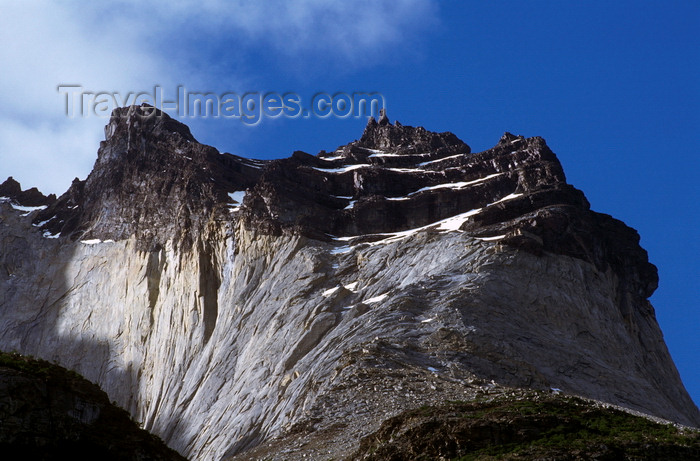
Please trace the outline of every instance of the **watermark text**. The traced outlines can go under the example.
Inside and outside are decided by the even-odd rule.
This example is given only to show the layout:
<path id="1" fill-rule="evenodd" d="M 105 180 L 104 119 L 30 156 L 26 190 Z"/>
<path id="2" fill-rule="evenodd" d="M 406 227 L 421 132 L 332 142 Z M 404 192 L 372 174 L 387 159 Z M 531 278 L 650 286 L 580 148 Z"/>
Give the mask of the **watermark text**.
<path id="1" fill-rule="evenodd" d="M 146 91 L 117 92 L 111 91 L 92 91 L 78 84 L 62 84 L 57 86 L 57 91 L 63 99 L 65 115 L 71 118 L 82 117 L 100 117 L 109 118 L 114 108 L 146 104 L 167 113 L 183 118 L 220 118 L 238 120 L 247 125 L 256 125 L 266 118 L 330 118 L 365 118 L 371 116 L 377 117 L 381 109 L 386 107 L 385 97 L 377 92 L 317 92 L 307 99 L 294 92 L 212 92 L 190 91 L 183 85 L 178 85 L 172 93 L 168 93 L 159 85 L 155 85 L 152 90 Z"/>

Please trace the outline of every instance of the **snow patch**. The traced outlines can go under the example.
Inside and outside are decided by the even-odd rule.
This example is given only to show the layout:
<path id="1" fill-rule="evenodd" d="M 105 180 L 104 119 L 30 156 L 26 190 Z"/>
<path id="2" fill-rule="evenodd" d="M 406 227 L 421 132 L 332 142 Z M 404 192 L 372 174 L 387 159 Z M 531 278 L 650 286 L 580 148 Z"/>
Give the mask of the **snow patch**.
<path id="1" fill-rule="evenodd" d="M 38 210 L 42 210 L 47 208 L 47 206 L 46 205 L 30 207 L 31 206 L 23 206 L 15 204 L 10 201 L 10 204 L 13 209 L 26 212 L 25 214 L 22 214 L 22 216 L 26 216 L 32 212 Z"/>
<path id="2" fill-rule="evenodd" d="M 393 233 L 385 233 L 373 234 L 384 238 L 379 240 L 366 243 L 370 246 L 392 243 L 414 235 L 419 232 L 436 226 L 438 230 L 445 231 L 452 231 L 459 230 L 459 227 L 470 217 L 480 212 L 483 209 L 479 208 L 433 223 L 421 227 Z M 331 251 L 334 254 L 348 252 L 352 250 L 353 246 L 344 246 Z M 348 241 L 360 236 L 344 237 L 334 238 L 334 240 L 341 241 Z"/>
<path id="3" fill-rule="evenodd" d="M 56 218 L 56 216 L 54 216 L 50 218 L 49 219 L 36 224 L 32 224 L 32 226 L 37 227 L 41 227 L 50 221 Z"/>
<path id="4" fill-rule="evenodd" d="M 502 198 L 497 201 L 490 203 L 489 206 L 495 204 L 520 197 L 524 194 L 521 193 L 512 193 Z"/>
<path id="5" fill-rule="evenodd" d="M 334 161 L 344 159 L 345 157 L 341 155 L 337 156 L 321 157 L 319 158 L 326 161 Z"/>
<path id="6" fill-rule="evenodd" d="M 441 221 L 438 227 L 438 230 L 447 231 L 458 231 L 463 224 L 472 216 L 477 214 L 483 210 L 479 208 L 455 216 Z"/>
<path id="7" fill-rule="evenodd" d="M 440 184 L 434 186 L 430 186 L 422 188 L 408 195 L 411 195 L 425 191 L 445 188 L 456 189 L 461 189 L 467 186 L 473 185 L 478 183 L 483 182 L 498 176 L 502 175 L 504 173 L 496 173 L 494 174 L 488 175 L 485 177 L 470 181 Z"/>
<path id="8" fill-rule="evenodd" d="M 471 217 L 483 211 L 486 207 L 522 196 L 523 194 L 512 193 L 507 196 L 497 201 L 488 204 L 482 208 L 473 209 L 463 213 L 429 224 L 421 227 L 398 232 L 373 234 L 373 235 L 384 238 L 371 242 L 366 244 L 370 246 L 392 243 L 414 235 L 418 232 L 432 228 L 436 228 L 437 231 L 448 232 L 459 231 L 463 224 Z M 355 247 L 352 245 L 344 245 L 331 251 L 332 254 L 337 254 L 350 252 Z M 473 181 L 466 183 L 452 183 L 455 184 L 471 184 L 485 180 L 502 174 L 498 173 Z M 333 237 L 335 241 L 347 242 L 361 236 L 352 236 L 350 237 Z M 479 239 L 483 240 L 497 240 L 506 236 L 483 237 Z M 407 198 L 393 198 L 389 200 L 402 200 Z M 347 207 L 351 208 L 353 202 Z M 441 186 L 432 186 L 436 188 Z"/>
<path id="9" fill-rule="evenodd" d="M 492 179 L 503 174 L 504 173 L 495 173 L 482 178 L 470 181 L 439 184 L 422 188 L 410 193 L 406 196 L 398 197 L 386 197 L 387 200 L 395 201 L 406 200 L 410 199 L 414 195 L 426 191 L 441 189 L 445 188 L 457 190 Z M 425 170 L 415 170 L 401 169 L 395 168 L 397 169 L 389 169 L 396 171 L 402 170 L 420 172 L 428 172 Z M 513 198 L 515 197 L 501 199 L 503 200 Z"/>
<path id="10" fill-rule="evenodd" d="M 343 254 L 351 252 L 353 249 L 352 247 L 348 245 L 344 245 L 344 246 L 337 247 L 330 251 L 331 254 Z"/>
<path id="11" fill-rule="evenodd" d="M 403 156 L 401 154 L 391 153 L 385 153 L 381 151 L 378 151 L 368 156 L 368 158 L 385 157 L 399 157 Z M 369 149 L 367 150 L 372 150 L 370 149 Z"/>
<path id="12" fill-rule="evenodd" d="M 59 238 L 61 234 L 60 232 L 56 234 L 52 234 L 48 231 L 46 231 L 41 235 L 45 238 L 51 239 L 55 239 Z"/>
<path id="13" fill-rule="evenodd" d="M 350 291 L 355 292 L 356 292 L 356 289 L 359 282 L 354 282 L 347 285 L 344 285 L 344 289 L 345 288 Z"/>
<path id="14" fill-rule="evenodd" d="M 334 240 L 341 241 L 349 241 L 357 237 L 351 236 L 347 236 L 345 237 L 334 237 L 333 236 Z"/>
<path id="15" fill-rule="evenodd" d="M 246 166 L 256 169 L 261 169 L 264 164 L 264 162 L 259 160 L 243 158 L 242 163 Z"/>
<path id="16" fill-rule="evenodd" d="M 94 245 L 104 243 L 115 243 L 114 240 L 110 239 L 102 241 L 103 240 L 97 239 L 91 239 L 87 240 L 82 240 L 79 242 L 88 245 Z"/>
<path id="17" fill-rule="evenodd" d="M 377 296 L 374 297 L 364 301 L 365 304 L 368 304 L 380 302 L 384 300 L 384 299 L 388 297 L 388 293 L 384 293 L 384 294 Z"/>
<path id="18" fill-rule="evenodd" d="M 329 173 L 342 173 L 360 168 L 371 167 L 371 165 L 367 164 L 357 164 L 353 165 L 349 165 L 337 168 L 325 168 L 311 167 L 318 171 Z"/>
<path id="19" fill-rule="evenodd" d="M 421 169 L 415 168 L 386 168 L 386 170 L 395 172 L 404 173 L 428 173 L 429 171 Z"/>
<path id="20" fill-rule="evenodd" d="M 488 237 L 476 237 L 480 240 L 485 241 L 493 241 L 502 239 L 507 235 L 503 234 L 505 235 L 500 235 Z"/>
<path id="21" fill-rule="evenodd" d="M 334 287 L 323 292 L 322 295 L 324 297 L 328 297 L 332 295 L 334 293 L 339 290 L 340 287 Z"/>
<path id="22" fill-rule="evenodd" d="M 419 163 L 418 166 L 424 166 L 432 164 L 437 163 L 451 159 L 461 157 L 463 157 L 467 154 L 459 154 L 451 156 L 440 159 Z"/>

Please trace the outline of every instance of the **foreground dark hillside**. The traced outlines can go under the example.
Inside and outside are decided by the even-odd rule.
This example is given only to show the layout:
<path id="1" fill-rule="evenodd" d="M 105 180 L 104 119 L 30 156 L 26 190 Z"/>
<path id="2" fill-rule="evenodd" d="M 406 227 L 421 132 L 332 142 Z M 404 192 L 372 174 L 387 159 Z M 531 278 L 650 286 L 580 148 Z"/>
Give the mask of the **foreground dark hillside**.
<path id="1" fill-rule="evenodd" d="M 629 413 L 601 403 L 572 396 L 521 389 L 500 388 L 496 386 L 479 394 L 473 401 L 454 401 L 413 409 L 386 420 L 380 428 L 362 439 L 357 450 L 338 458 L 327 454 L 328 442 L 339 438 L 334 429 L 318 430 L 308 426 L 294 428 L 288 435 L 236 457 L 231 460 L 294 460 L 308 457 L 312 459 L 341 459 L 345 461 L 526 460 L 700 460 L 700 430 L 656 421 Z"/>
<path id="2" fill-rule="evenodd" d="M 141 429 L 130 418 L 127 412 L 110 403 L 106 394 L 96 386 L 75 373 L 45 361 L 32 359 L 13 354 L 0 353 L 0 451 L 2 460 L 24 459 L 32 460 L 184 460 L 181 456 L 169 448 L 158 438 Z"/>
<path id="3" fill-rule="evenodd" d="M 396 461 L 409 460 L 485 460 L 547 459 L 566 460 L 592 459 L 601 460 L 700 460 L 700 431 L 657 422 L 580 398 L 529 391 L 499 389 L 494 396 L 486 392 L 471 402 L 451 402 L 438 406 L 427 406 L 407 411 L 385 421 L 377 431 L 363 438 L 357 451 L 347 456 L 347 460 Z M 50 363 L 13 354 L 0 353 L 0 447 L 4 459 L 21 459 L 180 460 L 184 459 L 146 431 L 139 429 L 126 412 L 109 403 L 106 394 L 76 373 Z M 297 441 L 311 448 L 325 435 L 302 428 L 283 440 L 254 449 L 246 455 L 247 459 L 267 459 Z"/>
<path id="4" fill-rule="evenodd" d="M 529 393 L 524 397 L 501 397 L 496 399 L 471 402 L 454 402 L 438 407 L 425 407 L 405 412 L 386 421 L 378 431 L 364 438 L 359 449 L 351 458 L 378 461 L 457 459 L 461 461 L 478 460 L 554 459 L 559 460 L 700 460 L 700 431 L 689 429 L 681 429 L 674 425 L 657 423 L 645 418 L 577 398 L 533 393 Z"/>

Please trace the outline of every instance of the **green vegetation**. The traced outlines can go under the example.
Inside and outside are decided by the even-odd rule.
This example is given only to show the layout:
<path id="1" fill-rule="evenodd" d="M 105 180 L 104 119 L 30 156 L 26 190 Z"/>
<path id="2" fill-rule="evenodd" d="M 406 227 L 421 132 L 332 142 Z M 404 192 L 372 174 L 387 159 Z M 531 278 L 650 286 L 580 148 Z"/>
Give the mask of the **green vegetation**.
<path id="1" fill-rule="evenodd" d="M 38 377 L 48 378 L 51 377 L 61 377 L 67 379 L 84 379 L 77 373 L 44 360 L 33 358 L 35 357 L 21 355 L 17 353 L 9 353 L 0 351 L 0 367 L 5 367 L 28 373 Z"/>
<path id="2" fill-rule="evenodd" d="M 700 460 L 700 432 L 659 423 L 618 410 L 604 407 L 578 398 L 533 392 L 525 392 L 515 397 L 499 397 L 489 401 L 453 402 L 437 407 L 424 407 L 404 413 L 385 422 L 378 431 L 364 439 L 352 459 L 383 460 L 418 460 L 449 459 L 462 461 L 479 460 L 554 459 L 589 459 L 612 460 L 623 459 L 646 460 Z"/>
<path id="3" fill-rule="evenodd" d="M 170 449 L 157 437 L 139 428 L 126 411 L 110 403 L 106 394 L 96 385 L 86 380 L 77 373 L 46 361 L 13 353 L 0 352 L 0 450 L 3 454 L 3 459 L 39 459 L 43 460 L 78 459 L 122 460 L 141 459 L 166 460 L 184 460 L 176 452 Z"/>

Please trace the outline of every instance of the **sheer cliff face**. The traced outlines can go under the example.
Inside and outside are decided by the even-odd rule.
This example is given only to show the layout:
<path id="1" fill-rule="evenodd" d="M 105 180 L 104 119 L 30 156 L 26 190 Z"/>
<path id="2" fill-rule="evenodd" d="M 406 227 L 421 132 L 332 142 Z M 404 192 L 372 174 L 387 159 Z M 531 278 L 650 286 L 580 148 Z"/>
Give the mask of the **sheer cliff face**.
<path id="1" fill-rule="evenodd" d="M 54 201 L 48 198 L 37 212 L 25 209 L 16 193 L 0 202 L 0 347 L 57 361 L 99 384 L 116 402 L 182 454 L 195 459 L 225 459 L 272 440 L 292 459 L 306 449 L 284 441 L 316 436 L 305 455 L 335 457 L 352 452 L 359 441 L 388 418 L 404 410 L 447 400 L 464 400 L 485 391 L 510 387 L 555 388 L 691 425 L 700 424 L 700 415 L 681 384 L 648 300 L 658 280 L 635 231 L 611 217 L 590 211 L 584 194 L 567 184 L 559 161 L 542 139 L 505 135 L 494 148 L 477 154 L 452 134 L 371 120 L 359 141 L 315 156 L 296 151 L 290 158 L 268 162 L 243 159 L 197 143 L 185 126 L 151 109 L 134 107 L 115 110 L 92 173 Z"/>

